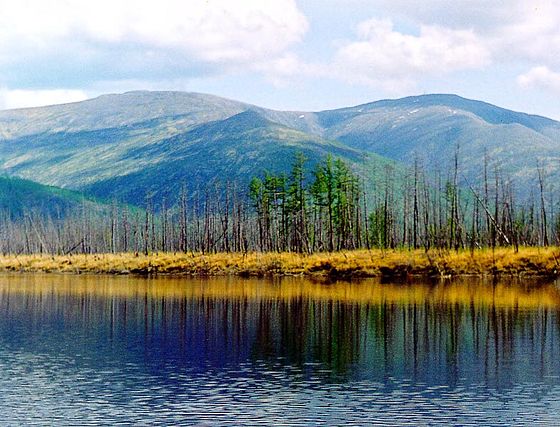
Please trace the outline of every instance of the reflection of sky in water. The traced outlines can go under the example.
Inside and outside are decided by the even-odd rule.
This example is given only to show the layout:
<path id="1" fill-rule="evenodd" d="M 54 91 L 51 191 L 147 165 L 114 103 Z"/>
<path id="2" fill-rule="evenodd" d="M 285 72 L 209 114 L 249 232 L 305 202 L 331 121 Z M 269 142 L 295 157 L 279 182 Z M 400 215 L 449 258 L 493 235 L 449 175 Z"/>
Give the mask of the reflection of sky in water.
<path id="1" fill-rule="evenodd" d="M 560 409 L 559 293 L 554 286 L 535 287 L 529 284 L 482 284 L 472 281 L 434 285 L 381 285 L 373 281 L 351 284 L 321 284 L 293 278 L 274 282 L 232 279 L 188 280 L 29 275 L 4 277 L 0 283 L 0 422 L 30 423 L 48 420 L 60 422 L 141 422 L 237 424 L 241 421 L 266 424 L 355 423 L 422 424 L 433 420 L 441 423 L 534 424 L 532 420 L 554 425 Z"/>

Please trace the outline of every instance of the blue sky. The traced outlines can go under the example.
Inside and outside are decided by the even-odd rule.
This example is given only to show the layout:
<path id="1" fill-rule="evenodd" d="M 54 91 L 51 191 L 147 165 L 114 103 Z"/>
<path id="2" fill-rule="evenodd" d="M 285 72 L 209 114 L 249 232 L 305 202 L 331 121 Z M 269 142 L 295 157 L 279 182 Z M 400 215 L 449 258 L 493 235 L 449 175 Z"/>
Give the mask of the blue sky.
<path id="1" fill-rule="evenodd" d="M 405 0 L 163 0 L 156 1 L 90 0 L 37 0 L 15 1 L 0 0 L 0 108 L 12 108 L 75 101 L 103 94 L 142 89 L 207 92 L 276 109 L 316 110 L 348 106 L 380 99 L 427 93 L 454 93 L 516 110 L 560 118 L 560 0 L 471 0 L 467 1 L 427 0 L 416 2 Z"/>

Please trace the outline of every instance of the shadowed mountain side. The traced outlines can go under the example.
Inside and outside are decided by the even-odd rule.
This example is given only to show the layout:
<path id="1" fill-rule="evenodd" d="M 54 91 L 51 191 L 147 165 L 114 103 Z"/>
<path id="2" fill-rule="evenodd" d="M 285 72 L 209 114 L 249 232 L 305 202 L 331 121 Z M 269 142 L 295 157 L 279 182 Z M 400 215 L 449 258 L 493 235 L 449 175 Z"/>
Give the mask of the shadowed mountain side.
<path id="1" fill-rule="evenodd" d="M 338 143 L 300 132 L 270 121 L 254 111 L 247 111 L 222 121 L 214 122 L 138 150 L 131 150 L 126 153 L 126 159 L 141 159 L 147 157 L 154 160 L 153 165 L 131 173 L 106 179 L 84 187 L 83 190 L 96 196 L 115 197 L 126 202 L 139 205 L 145 204 L 147 194 L 152 194 L 155 200 L 167 199 L 172 202 L 176 201 L 182 187 L 186 186 L 187 190 L 191 195 L 198 191 L 203 191 L 210 185 L 216 184 L 224 186 L 228 183 L 245 192 L 252 177 L 266 172 L 279 173 L 289 171 L 296 153 L 301 151 L 308 160 L 308 169 L 312 170 L 315 165 L 329 154 L 343 159 L 358 168 L 364 170 L 374 164 L 380 168 L 389 162 L 374 155 L 369 156 Z"/>

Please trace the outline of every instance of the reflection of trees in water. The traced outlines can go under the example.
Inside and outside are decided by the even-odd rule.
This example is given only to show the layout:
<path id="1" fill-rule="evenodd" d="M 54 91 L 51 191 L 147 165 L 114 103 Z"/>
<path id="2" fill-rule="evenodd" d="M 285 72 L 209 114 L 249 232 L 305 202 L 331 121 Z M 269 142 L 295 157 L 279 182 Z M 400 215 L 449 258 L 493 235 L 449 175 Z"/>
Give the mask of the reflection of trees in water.
<path id="1" fill-rule="evenodd" d="M 241 354 L 250 347 L 252 359 L 275 361 L 281 358 L 287 364 L 301 366 L 307 362 L 318 362 L 338 375 L 360 375 L 367 372 L 377 378 L 401 374 L 420 380 L 438 378 L 453 385 L 462 377 L 477 379 L 499 386 L 508 384 L 516 377 L 536 375 L 541 378 L 556 367 L 558 352 L 553 343 L 559 339 L 558 312 L 545 309 L 530 311 L 493 306 L 487 307 L 471 305 L 431 303 L 402 305 L 392 303 L 374 304 L 349 303 L 337 301 L 318 301 L 300 297 L 292 300 L 262 300 L 252 304 L 237 300 L 224 300 L 219 302 L 220 311 L 214 311 L 211 317 L 205 319 L 206 326 L 222 322 L 223 328 L 208 331 L 210 337 L 221 339 L 229 343 L 229 354 Z"/>
<path id="2" fill-rule="evenodd" d="M 375 304 L 348 303 L 337 301 L 319 301 L 301 297 L 290 300 L 275 300 L 265 299 L 251 303 L 241 300 L 221 300 L 212 304 L 212 310 L 201 324 L 192 323 L 191 335 L 204 326 L 206 330 L 205 337 L 217 346 L 221 340 L 230 356 L 241 355 L 249 349 L 252 359 L 275 361 L 280 358 L 287 364 L 300 366 L 307 362 L 318 362 L 338 375 L 351 375 L 357 371 L 366 372 L 383 377 L 398 374 L 406 374 L 420 381 L 427 376 L 438 377 L 453 384 L 462 376 L 483 379 L 490 383 L 506 385 L 515 375 L 536 374 L 543 376 L 558 364 L 553 361 L 558 352 L 552 343 L 559 338 L 557 313 L 548 309 L 525 311 L 514 307 L 510 308 L 454 304 L 422 304 L 398 305 L 393 303 Z M 208 308 L 209 301 L 199 301 Z"/>
<path id="3" fill-rule="evenodd" d="M 54 336 L 60 329 L 73 328 L 82 332 L 84 342 L 95 336 L 127 351 L 153 358 L 173 358 L 188 363 L 233 364 L 249 360 L 303 366 L 312 361 L 340 376 L 382 379 L 394 376 L 405 376 L 417 381 L 455 384 L 463 377 L 496 386 L 507 386 L 520 379 L 541 380 L 559 371 L 560 317 L 555 307 L 523 308 L 516 304 L 487 304 L 493 300 L 435 298 L 438 289 L 422 293 L 423 298 L 347 299 L 336 287 L 337 298 L 317 298 L 303 292 L 276 297 L 250 289 L 221 297 L 214 294 L 167 294 L 149 291 L 111 295 L 92 292 L 60 293 L 49 290 L 21 292 L 3 286 L 0 290 L 0 328 L 6 330 L 14 319 L 21 321 L 24 329 L 37 330 L 48 325 Z M 399 288 L 385 292 L 405 292 Z"/>

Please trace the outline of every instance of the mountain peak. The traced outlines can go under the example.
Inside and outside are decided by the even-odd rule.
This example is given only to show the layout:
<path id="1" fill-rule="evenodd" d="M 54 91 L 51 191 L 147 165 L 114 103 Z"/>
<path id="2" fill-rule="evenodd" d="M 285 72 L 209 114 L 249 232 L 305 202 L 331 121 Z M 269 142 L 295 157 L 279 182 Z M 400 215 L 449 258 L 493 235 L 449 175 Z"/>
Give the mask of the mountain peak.
<path id="1" fill-rule="evenodd" d="M 239 125 L 245 125 L 249 126 L 253 128 L 258 128 L 273 125 L 279 125 L 269 120 L 265 117 L 259 112 L 253 109 L 249 109 L 226 119 L 224 122 L 234 122 Z"/>
<path id="2" fill-rule="evenodd" d="M 497 125 L 518 124 L 539 132 L 548 127 L 559 127 L 560 123 L 548 118 L 510 110 L 482 101 L 470 99 L 454 94 L 424 94 L 395 99 L 387 99 L 336 110 L 330 110 L 319 112 L 323 117 L 322 121 L 328 126 L 335 124 L 341 119 L 345 120 L 350 117 L 365 113 L 378 112 L 389 109 L 400 110 L 413 109 L 411 110 L 446 108 L 454 111 L 471 114 L 490 124 Z"/>

